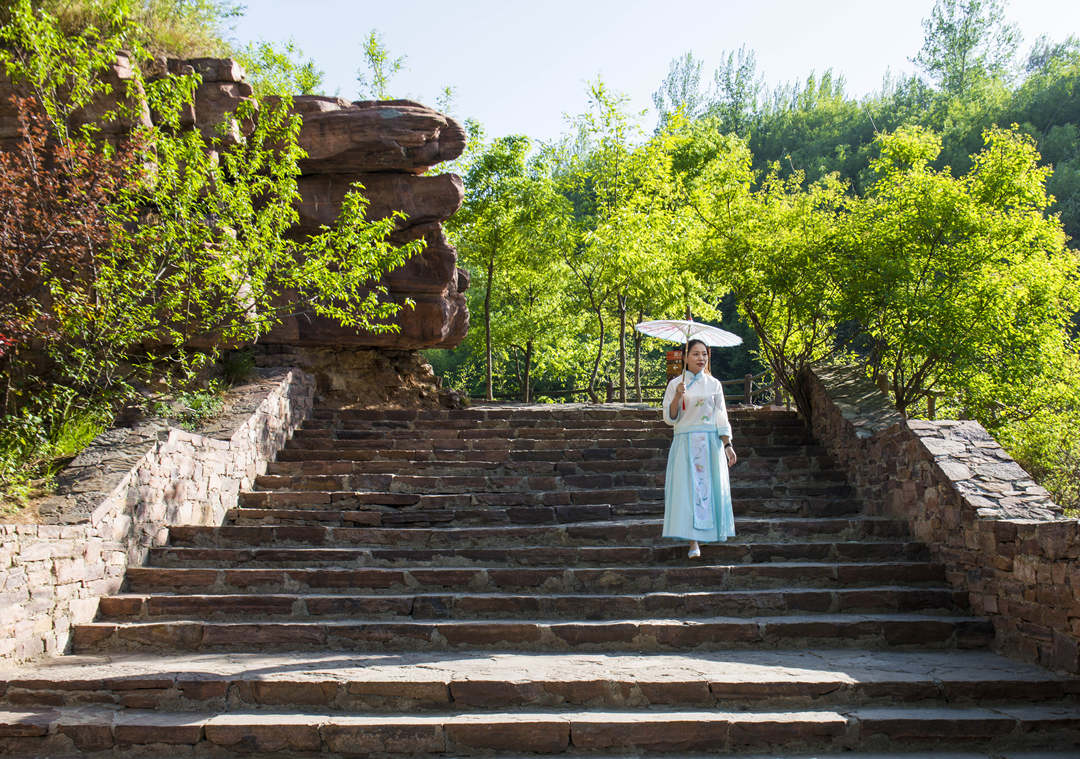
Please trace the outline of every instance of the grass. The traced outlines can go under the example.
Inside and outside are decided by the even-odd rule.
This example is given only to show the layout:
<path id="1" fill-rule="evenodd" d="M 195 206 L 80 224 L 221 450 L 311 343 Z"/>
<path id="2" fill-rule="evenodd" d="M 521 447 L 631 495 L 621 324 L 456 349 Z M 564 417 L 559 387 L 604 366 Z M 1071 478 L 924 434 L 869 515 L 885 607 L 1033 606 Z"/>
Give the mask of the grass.
<path id="1" fill-rule="evenodd" d="M 76 409 L 61 417 L 57 423 L 50 425 L 41 417 L 27 413 L 19 417 L 4 419 L 0 434 L 0 518 L 12 517 L 25 509 L 33 499 L 52 492 L 55 474 L 107 427 L 112 419 L 111 413 L 100 409 L 94 410 Z"/>

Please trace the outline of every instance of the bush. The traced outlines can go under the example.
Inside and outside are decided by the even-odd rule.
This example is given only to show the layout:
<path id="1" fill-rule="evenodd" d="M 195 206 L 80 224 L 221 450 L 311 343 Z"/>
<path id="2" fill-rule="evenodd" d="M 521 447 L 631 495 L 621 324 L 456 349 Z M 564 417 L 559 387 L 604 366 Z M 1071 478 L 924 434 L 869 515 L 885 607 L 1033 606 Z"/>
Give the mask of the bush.
<path id="1" fill-rule="evenodd" d="M 388 322 L 401 308 L 374 282 L 422 250 L 423 240 L 396 247 L 387 240 L 396 220 L 366 221 L 367 202 L 358 189 L 347 195 L 337 224 L 300 243 L 286 236 L 296 221 L 299 117 L 291 113 L 289 98 L 242 102 L 211 139 L 181 123 L 199 80 L 196 75 L 145 81 L 137 62 L 147 58 L 146 31 L 128 13 L 129 3 L 111 2 L 108 29 L 85 28 L 66 35 L 59 20 L 21 0 L 8 7 L 9 22 L 0 28 L 0 62 L 23 95 L 13 102 L 21 133 L 15 150 L 0 154 L 0 387 L 4 427 L 0 432 L 0 447 L 11 461 L 31 462 L 50 455 L 37 437 L 56 438 L 72 419 L 153 398 L 174 396 L 193 425 L 209 413 L 213 402 L 190 390 L 224 345 L 247 345 L 278 324 L 283 315 L 307 310 L 352 327 L 380 333 L 397 329 Z M 121 118 L 137 125 L 146 111 L 155 113 L 155 126 L 135 126 L 122 144 L 102 138 L 99 124 Z M 132 78 L 124 93 L 114 92 L 105 73 L 124 49 L 131 51 Z M 79 128 L 75 116 L 90 103 L 99 119 Z"/>

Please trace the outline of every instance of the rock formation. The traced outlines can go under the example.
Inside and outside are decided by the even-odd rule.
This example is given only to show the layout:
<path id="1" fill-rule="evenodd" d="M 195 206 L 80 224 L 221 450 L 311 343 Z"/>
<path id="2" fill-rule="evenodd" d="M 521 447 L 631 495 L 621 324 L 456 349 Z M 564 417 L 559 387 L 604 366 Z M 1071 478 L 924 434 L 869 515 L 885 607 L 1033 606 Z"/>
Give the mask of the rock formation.
<path id="1" fill-rule="evenodd" d="M 469 279 L 456 265 L 457 253 L 444 236 L 441 225 L 461 204 L 464 187 L 456 175 L 421 176 L 434 164 L 458 157 L 464 148 L 465 134 L 458 122 L 411 100 L 349 102 L 336 98 L 298 95 L 293 105 L 304 121 L 298 141 L 309 157 L 300 163 L 300 224 L 296 232 L 307 235 L 336 220 L 342 199 L 355 181 L 361 183 L 369 200 L 368 218 L 384 218 L 398 209 L 407 215 L 390 238 L 397 244 L 424 238 L 426 250 L 384 279 L 392 297 L 399 302 L 412 298 L 416 306 L 399 314 L 399 333 L 375 335 L 341 327 L 330 320 L 306 314 L 294 317 L 262 339 L 266 343 L 320 347 L 380 347 L 402 349 L 455 346 L 464 338 L 469 322 L 463 293 Z"/>
<path id="2" fill-rule="evenodd" d="M 293 107 L 303 120 L 299 143 L 309 156 L 301 164 L 298 236 L 310 234 L 336 221 L 344 195 L 355 181 L 361 183 L 369 200 L 368 218 L 384 218 L 396 211 L 405 212 L 391 238 L 395 245 L 422 238 L 426 243 L 425 251 L 383 279 L 391 298 L 400 303 L 410 298 L 416 305 L 399 313 L 397 333 L 372 334 L 341 327 L 329 319 L 306 313 L 293 317 L 259 341 L 271 345 L 305 346 L 315 348 L 368 348 L 413 349 L 456 346 L 464 337 L 469 323 L 463 290 L 468 286 L 468 276 L 456 266 L 458 255 L 443 233 L 442 224 L 461 204 L 464 189 L 457 175 L 424 175 L 434 165 L 460 156 L 465 144 L 465 132 L 459 123 L 419 103 L 404 100 L 349 102 L 336 97 L 296 96 Z M 152 60 L 145 72 L 148 78 L 195 72 L 203 79 L 182 122 L 211 136 L 252 91 L 240 66 L 231 59 L 202 58 L 185 60 Z M 75 115 L 77 122 L 98 121 L 107 139 L 120 137 L 133 125 L 127 121 L 101 122 L 102 115 L 115 106 L 115 99 L 104 95 Z M 10 85 L 0 77 L 0 149 L 12 143 L 17 134 L 16 116 L 9 106 Z M 116 92 L 133 77 L 130 62 L 122 55 L 106 77 Z M 230 121 L 225 134 L 238 137 L 244 126 Z M 153 115 L 144 110 L 138 120 L 147 124 Z"/>

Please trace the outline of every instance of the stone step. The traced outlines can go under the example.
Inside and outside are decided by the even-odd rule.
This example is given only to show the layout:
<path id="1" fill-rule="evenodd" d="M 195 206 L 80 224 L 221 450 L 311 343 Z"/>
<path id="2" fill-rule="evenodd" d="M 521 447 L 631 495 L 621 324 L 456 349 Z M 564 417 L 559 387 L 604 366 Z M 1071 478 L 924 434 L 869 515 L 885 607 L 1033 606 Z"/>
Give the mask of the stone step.
<path id="1" fill-rule="evenodd" d="M 614 473 L 647 470 L 664 470 L 668 461 L 666 453 L 648 458 L 623 459 L 615 458 L 593 458 L 577 461 L 549 460 L 519 461 L 494 458 L 426 458 L 387 460 L 353 460 L 338 457 L 321 460 L 307 458 L 296 461 L 283 460 L 270 463 L 267 474 L 287 475 L 366 474 L 399 473 L 428 474 L 493 474 L 506 473 L 548 475 Z M 804 476 L 812 472 L 828 480 L 842 479 L 846 475 L 824 457 L 792 456 L 776 458 L 753 456 L 740 451 L 739 463 L 731 471 L 732 477 L 757 477 L 764 473 L 780 474 L 784 476 Z"/>
<path id="2" fill-rule="evenodd" d="M 596 756 L 596 751 L 637 752 L 694 752 L 782 751 L 876 745 L 888 749 L 993 748 L 994 752 L 1015 748 L 1075 745 L 1080 709 L 1069 703 L 1007 706 L 994 709 L 975 707 L 924 707 L 896 708 L 873 706 L 828 710 L 738 711 L 651 709 L 596 710 L 536 709 L 471 714 L 402 714 L 256 710 L 221 712 L 164 712 L 96 706 L 17 710 L 0 713 L 0 747 L 6 754 L 60 757 L 88 751 L 106 752 L 109 757 L 184 756 L 402 756 L 436 754 L 453 756 L 534 753 Z"/>
<path id="3" fill-rule="evenodd" d="M 549 651 L 654 651 L 717 650 L 730 648 L 835 647 L 885 648 L 898 646 L 975 648 L 988 645 L 993 639 L 993 625 L 987 620 L 952 614 L 924 614 L 898 612 L 869 614 L 794 614 L 775 616 L 628 619 L 556 621 L 535 619 L 399 621 L 373 619 L 224 622 L 200 620 L 128 622 L 97 622 L 72 626 L 72 648 L 77 654 L 142 649 L 170 651 L 288 651 L 333 648 L 368 651 L 482 650 Z"/>
<path id="4" fill-rule="evenodd" d="M 661 497 L 665 478 L 663 471 L 639 471 L 614 474 L 524 476 L 494 474 L 464 475 L 366 474 L 290 475 L 259 475 L 254 484 L 260 491 L 313 491 L 317 492 L 368 491 L 427 494 L 512 493 L 519 494 L 519 502 L 527 494 L 533 499 L 542 499 L 546 493 L 556 492 L 587 493 L 591 503 L 613 491 L 624 496 L 628 490 L 654 498 Z M 793 478 L 774 483 L 731 482 L 732 501 L 748 498 L 797 498 L 811 496 L 850 497 L 854 490 L 840 478 L 836 480 L 799 479 Z M 250 505 L 246 498 L 242 505 Z"/>
<path id="5" fill-rule="evenodd" d="M 586 448 L 553 445 L 542 447 L 513 448 L 508 441 L 487 441 L 481 446 L 473 445 L 476 441 L 457 441 L 460 445 L 451 446 L 428 440 L 406 445 L 406 441 L 346 441 L 318 440 L 305 443 L 291 441 L 278 454 L 277 461 L 415 461 L 428 460 L 527 462 L 539 461 L 553 463 L 600 460 L 620 461 L 665 458 L 668 447 L 636 447 L 629 441 L 595 441 L 600 444 Z M 758 459 L 772 461 L 804 460 L 831 466 L 830 459 L 819 445 L 772 446 L 744 444 L 740 439 L 738 449 L 741 461 Z"/>
<path id="6" fill-rule="evenodd" d="M 672 428 L 620 429 L 586 428 L 578 430 L 557 428 L 541 429 L 490 429 L 486 428 L 451 430 L 438 428 L 389 430 L 366 428 L 314 428 L 305 426 L 296 430 L 289 445 L 314 442 L 376 442 L 382 445 L 414 444 L 420 441 L 428 441 L 441 447 L 451 447 L 464 443 L 486 440 L 511 449 L 522 449 L 548 447 L 577 447 L 590 448 L 610 445 L 609 441 L 617 441 L 624 446 L 636 445 L 664 450 L 671 445 Z M 761 445 L 784 446 L 811 445 L 814 441 L 806 430 L 740 430 L 735 430 L 735 439 L 740 445 L 755 446 Z"/>
<path id="7" fill-rule="evenodd" d="M 523 427 L 588 427 L 609 426 L 640 427 L 648 425 L 665 426 L 659 405 L 640 413 L 624 412 L 610 414 L 588 415 L 550 413 L 542 414 L 513 414 L 496 418 L 481 414 L 466 412 L 457 416 L 431 414 L 397 418 L 355 415 L 349 410 L 315 410 L 306 422 L 313 425 L 347 425 L 392 428 L 424 427 L 457 428 L 475 426 L 488 428 Z M 767 428 L 780 427 L 792 427 L 801 428 L 805 426 L 797 415 L 751 413 L 743 409 L 731 408 L 728 417 L 742 426 Z"/>
<path id="8" fill-rule="evenodd" d="M 492 566 L 584 566 L 595 565 L 688 563 L 686 544 L 667 543 L 658 545 L 551 545 L 491 544 L 479 547 L 450 547 L 378 546 L 324 548 L 304 547 L 284 548 L 274 544 L 265 547 L 237 548 L 170 546 L 150 549 L 148 565 L 160 567 L 196 566 L 231 567 L 274 566 L 362 566 L 411 565 L 465 566 L 473 564 Z M 930 559 L 926 545 L 916 542 L 878 541 L 818 541 L 807 542 L 730 542 L 702 546 L 701 562 L 735 564 L 801 561 L 871 561 L 892 560 L 917 561 Z"/>
<path id="9" fill-rule="evenodd" d="M 581 567 L 443 567 L 285 568 L 212 568 L 129 567 L 125 585 L 128 592 L 225 593 L 363 592 L 410 593 L 439 591 L 559 593 L 625 593 L 778 588 L 795 586 L 809 588 L 865 587 L 887 584 L 914 584 L 941 585 L 945 581 L 942 566 L 926 562 L 885 561 L 881 562 L 776 562 L 761 564 L 702 564 L 682 566 L 629 565 Z"/>
<path id="10" fill-rule="evenodd" d="M 627 515 L 658 515 L 663 513 L 662 505 L 645 503 L 622 506 L 513 507 L 505 510 L 485 509 L 425 510 L 415 509 L 397 510 L 386 507 L 365 507 L 358 509 L 331 510 L 330 506 L 319 504 L 299 504 L 279 509 L 244 508 L 228 510 L 226 518 L 227 525 L 244 526 L 293 525 L 304 526 L 324 525 L 341 527 L 416 524 L 493 524 L 498 525 L 556 523 L 593 519 L 595 523 L 603 524 Z M 811 509 L 798 502 L 769 502 L 768 507 L 763 503 L 748 505 L 740 504 L 740 511 L 748 515 L 809 513 Z M 829 509 L 838 513 L 850 513 L 852 509 L 834 502 Z"/>
<path id="11" fill-rule="evenodd" d="M 954 613 L 966 604 L 966 594 L 946 588 L 889 586 L 857 589 L 812 589 L 796 588 L 765 590 L 629 594 L 547 594 L 543 595 L 476 593 L 436 594 L 199 594 L 121 594 L 100 599 L 98 621 L 132 621 L 194 618 L 233 621 L 251 619 L 357 618 L 421 620 L 442 619 L 514 619 L 524 616 L 540 619 L 579 619 L 596 620 L 631 617 L 674 616 L 684 619 L 721 616 L 734 617 L 768 614 L 917 612 L 922 613 Z"/>
<path id="12" fill-rule="evenodd" d="M 476 403 L 464 409 L 428 409 L 404 410 L 314 408 L 310 419 L 351 419 L 390 424 L 417 421 L 439 423 L 457 420 L 467 420 L 492 426 L 511 420 L 524 423 L 533 420 L 586 420 L 592 423 L 603 419 L 632 420 L 659 420 L 661 413 L 658 404 L 627 403 L 585 404 L 541 404 L 526 406 L 520 404 Z M 768 407 L 746 407 L 733 405 L 728 415 L 743 420 L 774 424 L 802 423 L 795 410 Z"/>
<path id="13" fill-rule="evenodd" d="M 626 416 L 614 415 L 604 418 L 589 419 L 553 416 L 546 419 L 526 416 L 484 421 L 476 417 L 412 419 L 408 420 L 374 419 L 358 419 L 339 414 L 332 417 L 313 415 L 306 420 L 306 424 L 315 428 L 337 428 L 378 429 L 391 432 L 400 430 L 419 429 L 496 429 L 500 430 L 557 429 L 571 430 L 609 428 L 614 429 L 672 429 L 663 420 L 659 408 L 649 414 L 638 416 Z M 753 414 L 729 413 L 729 419 L 741 429 L 756 431 L 801 431 L 807 428 L 797 417 L 783 419 Z"/>
<path id="14" fill-rule="evenodd" d="M 331 521 L 336 519 L 335 512 L 348 524 L 375 526 L 414 526 L 439 524 L 472 525 L 547 524 L 661 516 L 665 508 L 654 491 L 610 490 L 601 493 L 592 491 L 568 491 L 529 496 L 516 493 L 420 494 L 354 491 L 263 491 L 239 494 L 243 509 L 323 512 Z M 793 498 L 752 498 L 743 496 L 737 501 L 736 512 L 740 517 L 815 518 L 856 516 L 862 504 L 854 498 L 815 497 Z M 322 521 L 306 516 L 307 521 Z"/>
<path id="15" fill-rule="evenodd" d="M 560 477 L 609 477 L 615 480 L 628 477 L 637 479 L 643 474 L 653 475 L 662 484 L 667 462 L 665 458 L 569 462 L 559 461 L 508 462 L 486 461 L 481 462 L 459 461 L 384 461 L 374 462 L 339 460 L 313 460 L 272 462 L 268 467 L 267 476 L 299 478 L 337 476 L 407 475 L 433 477 Z M 841 484 L 847 482 L 845 473 L 835 468 L 812 467 L 764 459 L 741 459 L 730 473 L 732 485 L 737 487 L 770 485 Z"/>
<path id="16" fill-rule="evenodd" d="M 668 540 L 660 537 L 663 522 L 659 519 L 625 519 L 606 522 L 574 522 L 561 524 L 529 525 L 406 527 L 339 527 L 324 525 L 322 532 L 303 531 L 294 539 L 287 530 L 278 531 L 275 526 L 242 526 L 226 525 L 221 527 L 182 525 L 169 528 L 169 546 L 200 546 L 205 547 L 250 546 L 262 547 L 342 545 L 347 546 L 377 545 L 396 547 L 479 547 L 520 543 L 527 545 L 630 544 L 663 544 Z M 766 540 L 775 541 L 895 540 L 909 538 L 908 526 L 899 519 L 861 516 L 814 518 L 792 517 L 736 517 L 737 535 L 729 540 L 729 544 Z M 326 517 L 326 521 L 349 512 L 311 512 Z M 290 511 L 285 514 L 310 513 L 306 511 Z M 244 512 L 259 510 L 239 509 Z"/>
<path id="17" fill-rule="evenodd" d="M 39 704 L 64 707 L 97 704 L 136 709 L 220 710 L 277 709 L 291 705 L 335 712 L 421 710 L 482 712 L 495 709 L 580 707 L 617 708 L 677 707 L 779 709 L 862 706 L 1012 704 L 1076 699 L 1080 682 L 986 652 L 954 649 L 921 651 L 838 649 L 753 651 L 737 650 L 668 654 L 586 653 L 440 652 L 355 655 L 354 651 L 288 652 L 281 653 L 127 654 L 54 658 L 44 667 L 25 667 L 1 673 L 0 706 L 8 708 Z"/>

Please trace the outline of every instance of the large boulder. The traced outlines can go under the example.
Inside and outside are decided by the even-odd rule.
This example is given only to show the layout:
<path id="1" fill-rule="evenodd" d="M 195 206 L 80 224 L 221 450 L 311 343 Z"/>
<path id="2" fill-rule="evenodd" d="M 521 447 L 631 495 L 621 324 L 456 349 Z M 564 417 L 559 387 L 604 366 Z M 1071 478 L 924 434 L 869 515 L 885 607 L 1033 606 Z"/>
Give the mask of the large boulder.
<path id="1" fill-rule="evenodd" d="M 397 333 L 372 333 L 342 327 L 331 320 L 308 313 L 292 317 L 260 341 L 268 345 L 290 345 L 317 348 L 341 347 L 411 349 L 457 346 L 464 338 L 468 327 L 468 313 L 463 292 L 468 287 L 468 276 L 457 267 L 457 252 L 443 234 L 442 223 L 460 207 L 464 193 L 460 177 L 451 174 L 425 175 L 432 165 L 458 157 L 464 148 L 465 132 L 458 122 L 421 104 L 406 100 L 350 103 L 337 97 L 297 96 L 293 107 L 303 120 L 299 141 L 309 157 L 301 162 L 299 222 L 295 233 L 306 236 L 337 220 L 345 194 L 359 181 L 369 202 L 367 217 L 376 220 L 403 211 L 390 240 L 396 244 L 424 238 L 425 251 L 382 279 L 394 302 L 414 302 L 396 317 Z"/>
<path id="2" fill-rule="evenodd" d="M 422 174 L 435 164 L 457 158 L 465 147 L 465 131 L 456 121 L 423 105 L 408 100 L 344 102 L 340 99 L 314 96 L 299 96 L 294 99 L 297 112 L 304 117 L 299 142 L 309 156 L 300 163 L 303 174 L 358 174 L 381 171 L 394 171 Z"/>

